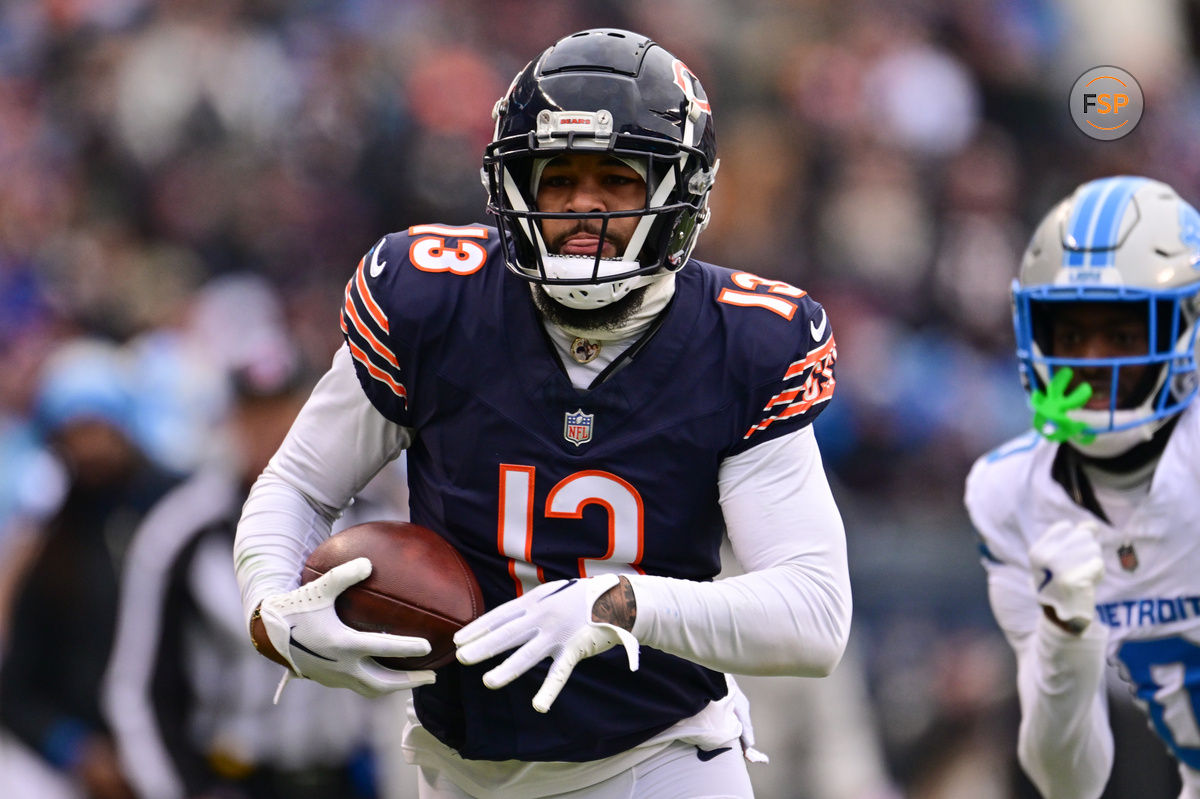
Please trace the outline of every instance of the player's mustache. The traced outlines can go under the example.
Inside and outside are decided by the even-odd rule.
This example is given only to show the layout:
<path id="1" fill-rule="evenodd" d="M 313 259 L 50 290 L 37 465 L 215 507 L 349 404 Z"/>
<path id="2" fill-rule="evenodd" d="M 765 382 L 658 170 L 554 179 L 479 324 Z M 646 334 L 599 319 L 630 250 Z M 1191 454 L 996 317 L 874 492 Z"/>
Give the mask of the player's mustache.
<path id="1" fill-rule="evenodd" d="M 560 249 L 569 238 L 579 234 L 583 234 L 600 237 L 603 226 L 602 221 L 592 220 L 580 220 L 573 228 L 556 236 L 551 243 L 551 251 Z M 603 240 L 620 250 L 623 244 L 622 240 L 610 231 L 604 231 Z"/>

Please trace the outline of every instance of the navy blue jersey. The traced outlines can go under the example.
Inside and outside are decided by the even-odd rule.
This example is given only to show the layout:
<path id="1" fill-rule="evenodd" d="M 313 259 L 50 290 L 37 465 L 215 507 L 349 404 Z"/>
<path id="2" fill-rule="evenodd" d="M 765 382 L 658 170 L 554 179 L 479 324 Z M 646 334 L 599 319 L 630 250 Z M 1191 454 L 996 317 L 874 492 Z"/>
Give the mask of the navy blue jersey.
<path id="1" fill-rule="evenodd" d="M 489 610 L 542 581 L 611 573 L 645 573 L 707 582 L 718 573 L 724 525 L 718 501 L 717 474 L 722 459 L 811 423 L 833 394 L 836 348 L 824 309 L 796 287 L 695 261 L 678 273 L 676 291 L 659 331 L 628 365 L 588 392 L 573 388 L 534 307 L 527 284 L 506 272 L 493 228 L 423 225 L 385 237 L 364 257 L 347 288 L 342 323 L 363 390 L 382 415 L 416 431 L 408 456 L 412 520 L 442 533 L 463 553 L 477 575 Z M 465 668 L 456 663 L 439 670 L 437 683 L 415 689 L 417 716 L 432 733 L 468 758 L 583 761 L 612 755 L 642 742 L 727 693 L 723 675 L 675 656 L 643 647 L 640 671 L 631 674 L 619 649 L 580 662 L 548 714 L 534 712 L 530 702 L 545 676 L 547 661 L 499 691 L 485 688 L 480 677 L 499 660 Z"/>

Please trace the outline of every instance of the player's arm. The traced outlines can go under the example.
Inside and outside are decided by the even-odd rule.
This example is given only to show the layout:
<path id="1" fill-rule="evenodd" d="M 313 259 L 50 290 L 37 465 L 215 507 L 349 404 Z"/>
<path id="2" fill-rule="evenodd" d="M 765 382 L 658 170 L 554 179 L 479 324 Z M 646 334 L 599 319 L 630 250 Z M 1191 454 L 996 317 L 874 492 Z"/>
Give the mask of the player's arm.
<path id="1" fill-rule="evenodd" d="M 1095 567 L 1100 555 L 1086 528 L 1064 522 L 1044 530 L 1030 548 L 1011 513 L 1028 466 L 1019 459 L 982 460 L 978 462 L 967 479 L 965 501 L 971 519 L 983 542 L 983 564 L 987 572 L 989 600 L 995 617 L 1016 655 L 1018 690 L 1021 712 L 1017 749 L 1021 766 L 1045 797 L 1078 799 L 1100 796 L 1112 766 L 1113 749 L 1104 684 L 1106 633 L 1103 625 L 1090 621 L 1094 612 L 1093 586 L 1100 576 Z"/>
<path id="2" fill-rule="evenodd" d="M 734 553 L 746 574 L 706 583 L 644 575 L 630 576 L 636 603 L 636 621 L 631 631 L 640 642 L 718 670 L 759 675 L 825 676 L 838 664 L 848 639 L 852 605 L 843 524 L 823 470 L 817 442 L 810 425 L 726 459 L 719 472 L 720 501 Z"/>
<path id="3" fill-rule="evenodd" d="M 993 611 L 1017 657 L 1017 682 L 1021 711 L 1017 750 L 1021 766 L 1046 799 L 1099 797 L 1107 781 L 1113 763 L 1113 743 L 1109 722 L 1103 675 L 1105 664 L 1106 632 L 1101 624 L 1091 624 L 1079 634 L 1069 631 L 1046 615 L 1037 599 L 1029 572 L 1020 567 L 988 562 L 988 592 Z"/>
<path id="4" fill-rule="evenodd" d="M 644 643 L 715 669 L 745 674 L 823 676 L 831 672 L 841 658 L 849 633 L 852 606 L 843 523 L 826 478 L 811 422 L 827 407 L 835 386 L 836 345 L 825 309 L 798 289 L 768 281 L 770 298 L 796 297 L 794 318 L 753 329 L 759 346 L 780 360 L 773 366 L 759 366 L 743 420 L 746 431 L 718 470 L 719 499 L 733 553 L 746 574 L 708 583 L 640 575 L 630 577 L 638 609 L 633 632 Z"/>
<path id="5" fill-rule="evenodd" d="M 337 594 L 370 574 L 370 566 L 363 558 L 343 565 L 300 588 L 300 573 L 307 554 L 329 535 L 333 520 L 384 465 L 395 458 L 411 439 L 411 431 L 384 418 L 365 397 L 346 349 L 341 349 L 305 404 L 277 453 L 251 490 L 239 522 L 234 553 L 235 569 L 252 640 L 262 655 L 286 665 L 293 673 L 370 695 L 432 682 L 432 672 L 402 673 L 379 666 L 371 657 L 416 657 L 428 651 L 428 643 L 417 639 L 356 631 L 341 623 L 332 607 Z"/>

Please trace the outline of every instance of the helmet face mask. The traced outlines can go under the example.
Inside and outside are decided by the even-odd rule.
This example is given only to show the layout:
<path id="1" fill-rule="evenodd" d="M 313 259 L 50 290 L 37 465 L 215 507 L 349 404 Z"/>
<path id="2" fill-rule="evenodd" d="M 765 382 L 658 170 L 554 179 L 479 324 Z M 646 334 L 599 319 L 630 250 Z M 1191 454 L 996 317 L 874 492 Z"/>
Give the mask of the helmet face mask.
<path id="1" fill-rule="evenodd" d="M 1143 178 L 1119 177 L 1088 182 L 1048 214 L 1033 236 L 1012 289 L 1014 324 L 1022 380 L 1028 392 L 1045 391 L 1056 371 L 1069 367 L 1078 379 L 1085 374 L 1095 393 L 1104 399 L 1067 412 L 1071 421 L 1083 423 L 1090 441 L 1071 442 L 1079 450 L 1098 457 L 1112 457 L 1145 440 L 1192 401 L 1197 391 L 1196 337 L 1200 298 L 1200 215 L 1167 185 Z M 1092 309 L 1083 313 L 1138 320 L 1145 346 L 1137 351 L 1078 356 L 1054 352 L 1052 329 L 1065 310 Z"/>
<path id="2" fill-rule="evenodd" d="M 485 151 L 483 175 L 489 198 L 488 211 L 496 216 L 508 269 L 525 280 L 542 285 L 554 300 L 582 310 L 606 305 L 684 265 L 708 219 L 707 197 L 716 175 L 715 140 L 708 103 L 698 81 L 682 63 L 650 40 L 625 31 L 602 29 L 578 33 L 558 41 L 519 73 L 495 110 L 495 138 Z M 537 208 L 534 180 L 536 162 L 567 152 L 604 153 L 644 167 L 646 184 L 645 206 L 637 209 L 581 213 L 547 212 Z M 550 252 L 542 230 L 543 220 L 572 219 L 604 234 L 614 219 L 637 219 L 627 247 L 614 258 L 562 255 Z"/>

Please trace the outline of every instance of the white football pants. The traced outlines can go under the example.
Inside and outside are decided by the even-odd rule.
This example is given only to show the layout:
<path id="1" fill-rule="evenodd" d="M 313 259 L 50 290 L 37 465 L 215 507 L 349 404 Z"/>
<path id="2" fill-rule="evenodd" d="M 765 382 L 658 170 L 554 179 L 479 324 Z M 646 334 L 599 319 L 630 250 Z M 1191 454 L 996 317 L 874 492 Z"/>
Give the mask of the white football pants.
<path id="1" fill-rule="evenodd" d="M 554 799 L 753 799 L 753 792 L 745 760 L 735 740 L 732 747 L 706 759 L 694 745 L 676 742 L 627 771 L 589 787 L 554 795 Z M 472 799 L 471 795 L 451 783 L 437 771 L 421 767 L 419 779 L 419 799 Z"/>

